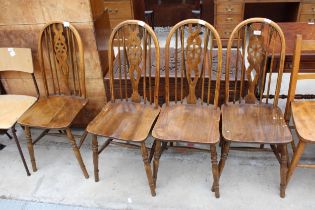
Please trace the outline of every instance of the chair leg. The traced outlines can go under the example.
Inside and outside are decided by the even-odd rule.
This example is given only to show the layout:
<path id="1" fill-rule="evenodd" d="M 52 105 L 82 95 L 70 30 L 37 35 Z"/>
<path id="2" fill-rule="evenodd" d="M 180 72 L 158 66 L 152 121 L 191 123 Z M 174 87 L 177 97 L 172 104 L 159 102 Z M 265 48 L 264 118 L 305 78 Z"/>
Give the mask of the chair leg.
<path id="1" fill-rule="evenodd" d="M 94 172 L 95 182 L 98 182 L 99 180 L 99 171 L 98 164 L 99 160 L 98 149 L 98 144 L 97 135 L 93 135 L 92 138 L 92 144 L 93 156 Z"/>
<path id="2" fill-rule="evenodd" d="M 34 152 L 33 143 L 30 130 L 30 127 L 26 126 L 25 126 L 24 130 L 26 138 L 28 142 L 27 145 L 28 145 L 28 149 L 32 165 L 33 172 L 36 172 L 37 170 L 37 168 L 35 158 Z"/>
<path id="3" fill-rule="evenodd" d="M 76 143 L 73 135 L 70 128 L 67 128 L 66 130 L 67 136 L 72 146 L 72 148 L 77 159 L 80 165 L 82 171 L 85 177 L 85 178 L 89 178 L 89 176 L 85 166 L 80 152 Z"/>
<path id="4" fill-rule="evenodd" d="M 12 139 L 12 136 L 6 131 L 5 133 L 9 139 Z"/>
<path id="5" fill-rule="evenodd" d="M 154 141 L 151 148 L 149 158 L 149 163 L 151 163 L 154 155 L 155 151 L 156 140 L 154 140 Z"/>
<path id="6" fill-rule="evenodd" d="M 11 129 L 13 136 L 14 139 L 16 144 L 21 158 L 25 169 L 28 176 L 30 176 L 31 175 L 29 171 L 28 167 L 23 154 L 20 144 L 16 135 L 16 130 L 14 126 Z"/>
<path id="7" fill-rule="evenodd" d="M 304 151 L 306 144 L 306 143 L 300 140 L 296 149 L 296 151 L 293 155 L 293 157 L 289 167 L 286 179 L 287 184 L 288 184 L 292 175 L 295 170 L 302 155 Z"/>
<path id="8" fill-rule="evenodd" d="M 279 163 L 281 164 L 281 160 L 278 149 L 276 146 L 277 145 L 271 144 L 270 145 L 270 146 Z"/>
<path id="9" fill-rule="evenodd" d="M 156 188 L 157 174 L 158 172 L 159 162 L 161 154 L 161 141 L 156 139 L 155 142 L 156 142 L 154 155 L 153 168 L 153 179 L 155 188 Z"/>
<path id="10" fill-rule="evenodd" d="M 293 139 L 291 142 L 291 146 L 293 153 L 293 155 L 296 151 L 296 147 Z"/>
<path id="11" fill-rule="evenodd" d="M 283 144 L 282 146 L 281 144 L 281 160 L 280 173 L 281 177 L 280 190 L 280 197 L 283 198 L 285 197 L 285 192 L 287 181 L 286 182 L 287 168 L 287 148 L 286 150 L 287 144 Z"/>
<path id="12" fill-rule="evenodd" d="M 212 144 L 211 146 L 210 144 L 211 158 L 212 169 L 213 179 L 213 188 L 215 193 L 215 197 L 218 198 L 220 197 L 219 188 L 219 176 L 218 167 L 217 158 L 216 145 Z"/>
<path id="13" fill-rule="evenodd" d="M 141 151 L 143 159 L 145 169 L 146 173 L 150 188 L 151 192 L 151 195 L 154 196 L 156 195 L 155 191 L 155 187 L 154 185 L 152 173 L 148 158 L 148 154 L 147 149 L 144 142 L 142 142 L 141 145 Z"/>

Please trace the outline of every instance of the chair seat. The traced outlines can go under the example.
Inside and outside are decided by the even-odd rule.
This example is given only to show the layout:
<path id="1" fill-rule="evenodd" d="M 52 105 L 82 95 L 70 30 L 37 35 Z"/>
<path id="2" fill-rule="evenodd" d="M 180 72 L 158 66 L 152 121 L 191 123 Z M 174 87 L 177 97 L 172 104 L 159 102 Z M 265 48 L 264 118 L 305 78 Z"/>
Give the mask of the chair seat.
<path id="1" fill-rule="evenodd" d="M 220 138 L 219 129 L 220 113 L 220 109 L 215 109 L 209 106 L 196 105 L 182 104 L 177 104 L 168 106 L 164 105 L 161 111 L 160 115 L 154 128 L 152 132 L 153 137 L 161 140 L 189 142 L 205 144 L 214 144 L 218 142 Z"/>
<path id="2" fill-rule="evenodd" d="M 128 102 L 119 102 L 113 103 L 109 102 L 104 106 L 102 110 L 87 127 L 87 131 L 90 133 L 111 138 L 129 141 L 143 141 L 147 138 L 153 124 L 160 111 L 160 108 L 154 108 L 153 105 Z"/>
<path id="3" fill-rule="evenodd" d="M 36 97 L 21 95 L 0 95 L 0 129 L 8 129 L 12 127 L 23 113 L 28 109 L 35 103 L 37 99 Z"/>
<path id="4" fill-rule="evenodd" d="M 41 98 L 26 112 L 22 115 L 18 121 L 21 125 L 33 127 L 44 128 L 57 129 L 66 128 L 70 126 L 74 119 L 80 111 L 87 103 L 87 99 L 83 99 L 78 97 L 70 96 L 48 96 L 50 97 Z"/>
<path id="5" fill-rule="evenodd" d="M 248 143 L 262 143 L 271 144 L 288 143 L 292 141 L 292 137 L 290 132 L 284 120 L 282 112 L 278 107 L 274 110 L 273 105 L 269 104 L 230 104 L 226 105 L 223 105 L 221 109 L 222 111 L 222 134 L 225 139 L 230 141 Z"/>
<path id="6" fill-rule="evenodd" d="M 298 134 L 304 141 L 315 142 L 315 135 L 314 131 L 315 125 L 315 101 L 303 101 L 299 102 L 293 102 L 291 103 L 292 115 L 296 130 Z"/>

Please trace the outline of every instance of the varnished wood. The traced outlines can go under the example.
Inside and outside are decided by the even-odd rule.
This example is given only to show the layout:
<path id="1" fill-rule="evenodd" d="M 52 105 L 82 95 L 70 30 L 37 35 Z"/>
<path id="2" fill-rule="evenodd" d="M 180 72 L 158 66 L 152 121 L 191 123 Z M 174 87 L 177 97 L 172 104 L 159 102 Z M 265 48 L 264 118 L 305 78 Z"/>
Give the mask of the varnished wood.
<path id="1" fill-rule="evenodd" d="M 220 38 L 217 31 L 208 23 L 202 20 L 196 19 L 188 19 L 178 23 L 172 28 L 167 37 L 165 47 L 165 99 L 166 103 L 163 106 L 160 114 L 152 132 L 152 136 L 156 139 L 155 152 L 153 166 L 153 170 L 154 182 L 156 183 L 159 161 L 161 154 L 160 141 L 164 143 L 168 141 L 172 142 L 176 141 L 205 144 L 211 145 L 211 155 L 212 169 L 215 185 L 215 197 L 219 197 L 218 169 L 215 149 L 215 145 L 220 139 L 219 127 L 220 115 L 220 111 L 218 104 L 222 64 L 222 47 Z M 175 84 L 170 85 L 170 70 L 171 62 L 175 63 Z M 217 66 L 212 66 L 213 58 L 213 49 L 215 45 L 217 48 Z M 170 91 L 175 89 L 175 97 L 172 102 L 170 96 Z M 175 39 L 175 49 L 170 49 L 171 41 Z M 175 61 L 170 61 L 170 54 L 175 52 Z M 211 95 L 210 87 L 211 85 L 215 88 L 214 95 Z M 184 83 L 188 84 L 188 91 L 184 90 Z M 187 35 L 185 35 L 185 30 L 187 30 Z"/>
<path id="2" fill-rule="evenodd" d="M 219 188 L 219 175 L 217 159 L 216 146 L 212 144 L 210 145 L 211 157 L 212 170 L 213 176 L 213 189 L 215 193 L 215 197 L 218 198 L 220 197 Z"/>
<path id="3" fill-rule="evenodd" d="M 33 62 L 32 58 L 31 49 L 29 48 L 0 48 L 0 56 L 1 60 L 0 65 L 0 72 L 3 71 L 9 71 L 7 70 L 14 71 L 19 71 L 29 73 L 31 74 L 34 73 Z"/>
<path id="4" fill-rule="evenodd" d="M 141 145 L 141 151 L 143 160 L 146 173 L 147 177 L 151 192 L 151 195 L 154 196 L 156 195 L 155 189 L 155 185 L 153 180 L 153 176 L 151 168 L 149 162 L 147 149 L 144 142 L 142 142 Z"/>

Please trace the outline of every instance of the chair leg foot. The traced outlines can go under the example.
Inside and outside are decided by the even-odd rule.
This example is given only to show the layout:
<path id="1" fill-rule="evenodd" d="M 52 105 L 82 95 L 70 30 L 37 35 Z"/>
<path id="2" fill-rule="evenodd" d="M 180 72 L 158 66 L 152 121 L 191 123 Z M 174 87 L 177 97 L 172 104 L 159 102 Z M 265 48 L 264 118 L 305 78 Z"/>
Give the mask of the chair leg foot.
<path id="1" fill-rule="evenodd" d="M 94 135 L 92 137 L 92 144 L 93 156 L 94 172 L 95 182 L 98 182 L 99 180 L 99 172 L 98 163 L 99 159 L 98 152 L 98 142 L 97 137 L 98 136 Z"/>
<path id="2" fill-rule="evenodd" d="M 28 177 L 29 176 L 31 175 L 24 157 L 20 144 L 16 135 L 16 131 L 15 127 L 12 127 L 11 132 L 12 130 L 13 137 L 17 146 L 19 153 L 23 163 L 25 169 Z"/>
<path id="3" fill-rule="evenodd" d="M 293 157 L 288 170 L 286 178 L 286 183 L 288 184 L 292 175 L 295 170 L 302 155 L 304 151 L 306 144 L 306 143 L 300 140 L 297 146 L 296 150 L 293 155 Z"/>
<path id="4" fill-rule="evenodd" d="M 159 140 L 155 140 L 156 143 L 155 148 L 154 156 L 153 167 L 153 179 L 155 188 L 156 188 L 157 174 L 158 172 L 159 162 L 161 154 L 161 141 Z"/>
<path id="5" fill-rule="evenodd" d="M 30 128 L 31 127 L 25 126 L 24 130 L 26 138 L 28 142 L 27 144 L 30 157 L 32 165 L 33 172 L 36 172 L 37 170 L 37 168 L 35 158 L 33 144 L 33 143 L 31 135 Z"/>
<path id="6" fill-rule="evenodd" d="M 218 168 L 217 157 L 216 146 L 214 145 L 210 145 L 211 157 L 212 168 L 213 180 L 213 188 L 212 186 L 214 193 L 215 191 L 215 197 L 218 198 L 220 197 L 219 188 L 219 173 Z"/>
<path id="7" fill-rule="evenodd" d="M 66 130 L 67 136 L 72 146 L 72 148 L 76 157 L 78 161 L 82 171 L 85 177 L 85 178 L 89 178 L 89 176 L 83 161 L 81 154 L 75 141 L 74 136 L 73 136 L 70 128 L 67 128 Z"/>
<path id="8" fill-rule="evenodd" d="M 280 173 L 281 177 L 280 190 L 280 197 L 283 198 L 285 197 L 285 191 L 287 182 L 286 178 L 287 172 L 287 148 L 286 150 L 287 145 L 286 144 L 282 144 L 284 145 L 281 145 L 281 160 Z"/>
<path id="9" fill-rule="evenodd" d="M 151 192 L 151 195 L 154 196 L 156 195 L 155 188 L 154 184 L 153 179 L 151 168 L 149 162 L 147 149 L 144 142 L 142 143 L 141 144 L 141 151 L 143 159 L 145 169 L 147 177 Z"/>

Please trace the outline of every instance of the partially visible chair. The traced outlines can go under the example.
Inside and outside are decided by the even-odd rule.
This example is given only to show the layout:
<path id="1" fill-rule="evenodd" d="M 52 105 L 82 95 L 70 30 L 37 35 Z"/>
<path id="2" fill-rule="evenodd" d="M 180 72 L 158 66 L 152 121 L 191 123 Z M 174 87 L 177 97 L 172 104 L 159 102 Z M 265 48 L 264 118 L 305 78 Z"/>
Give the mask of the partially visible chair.
<path id="1" fill-rule="evenodd" d="M 315 74 L 307 73 L 299 73 L 300 65 L 300 60 L 302 51 L 305 52 L 314 53 L 315 49 L 315 40 L 303 40 L 301 35 L 297 35 L 295 45 L 293 60 L 293 69 L 292 69 L 288 96 L 285 113 L 285 118 L 288 124 L 292 116 L 293 126 L 299 139 L 298 145 L 293 154 L 293 158 L 290 164 L 287 175 L 287 184 L 288 184 L 297 166 L 308 168 L 314 168 L 315 166 L 314 164 L 299 164 L 300 159 L 302 155 L 307 144 L 315 144 L 315 135 L 314 131 L 315 125 L 315 101 L 295 101 L 295 95 L 297 83 L 298 80 L 302 80 L 315 79 Z"/>
<path id="2" fill-rule="evenodd" d="M 171 30 L 166 40 L 165 49 L 165 103 L 162 108 L 160 115 L 153 129 L 152 134 L 155 139 L 155 147 L 153 169 L 154 184 L 156 184 L 159 161 L 162 152 L 161 147 L 161 143 L 165 144 L 168 142 L 185 142 L 193 144 L 202 144 L 209 145 L 211 153 L 212 172 L 213 174 L 215 197 L 219 197 L 218 167 L 217 162 L 216 144 L 220 141 L 219 127 L 220 115 L 220 109 L 218 105 L 221 74 L 222 58 L 222 47 L 219 35 L 213 26 L 203 20 L 197 19 L 187 19 L 176 24 Z M 169 97 L 174 90 L 174 98 Z M 170 82 L 170 77 L 174 78 L 174 82 Z M 171 61 L 170 57 L 176 59 Z M 213 89 L 215 93 L 211 94 Z"/>
<path id="3" fill-rule="evenodd" d="M 43 83 L 43 89 L 44 95 L 17 121 L 24 127 L 25 135 L 28 141 L 28 148 L 32 164 L 33 172 L 37 171 L 33 146 L 37 142 L 51 130 L 65 131 L 85 178 L 89 177 L 81 156 L 80 152 L 70 128 L 75 118 L 88 102 L 86 98 L 85 79 L 84 61 L 82 40 L 77 30 L 68 22 L 62 22 L 58 21 L 46 24 L 40 33 L 38 44 L 38 51 Z M 44 129 L 42 133 L 33 141 L 31 134 L 31 128 L 37 128 Z"/>
<path id="4" fill-rule="evenodd" d="M 110 90 L 111 98 L 109 102 L 104 106 L 102 110 L 87 127 L 87 131 L 93 135 L 92 140 L 95 181 L 99 181 L 98 158 L 99 154 L 114 140 L 119 140 L 136 143 L 141 145 L 141 150 L 148 181 L 150 186 L 152 196 L 155 196 L 155 187 L 153 183 L 152 174 L 148 158 L 147 148 L 145 143 L 154 122 L 160 111 L 158 103 L 159 80 L 160 74 L 160 57 L 159 44 L 156 36 L 152 28 L 142 21 L 134 20 L 127 20 L 116 26 L 112 32 L 109 41 L 109 62 Z M 99 148 L 98 143 L 97 136 L 108 137 L 107 141 Z M 113 64 L 114 50 L 118 53 Z M 152 59 L 155 59 L 155 67 L 151 67 Z M 114 80 L 120 81 L 115 85 Z M 116 42 L 115 48 L 113 43 Z"/>
<path id="5" fill-rule="evenodd" d="M 5 94 L 7 95 L 0 94 L 0 130 L 7 130 L 11 129 L 12 133 L 24 166 L 28 176 L 31 176 L 20 145 L 17 137 L 16 132 L 15 126 L 17 121 L 22 114 L 27 110 L 36 102 L 37 98 L 32 96 L 21 95 L 17 95 Z M 0 48 L 0 72 L 9 71 L 18 71 L 27 73 L 31 74 L 37 94 L 38 94 L 38 89 L 37 84 L 35 80 L 34 73 L 31 49 L 27 48 Z"/>
<path id="6" fill-rule="evenodd" d="M 280 175 L 281 179 L 280 188 L 280 196 L 284 198 L 285 194 L 287 165 L 287 144 L 292 141 L 292 137 L 284 119 L 282 112 L 278 106 L 278 101 L 284 65 L 285 53 L 285 39 L 281 28 L 274 22 L 268 19 L 260 18 L 252 18 L 243 21 L 235 27 L 228 41 L 225 74 L 225 103 L 221 106 L 222 118 L 222 144 L 221 159 L 219 163 L 219 173 L 221 176 L 231 143 L 243 143 L 257 145 L 266 144 L 270 145 L 280 164 Z M 275 65 L 275 56 L 280 56 L 280 65 Z M 236 56 L 231 56 L 232 51 L 237 51 Z M 273 80 L 276 84 L 274 88 L 271 85 Z M 272 73 L 277 71 L 277 75 Z"/>

